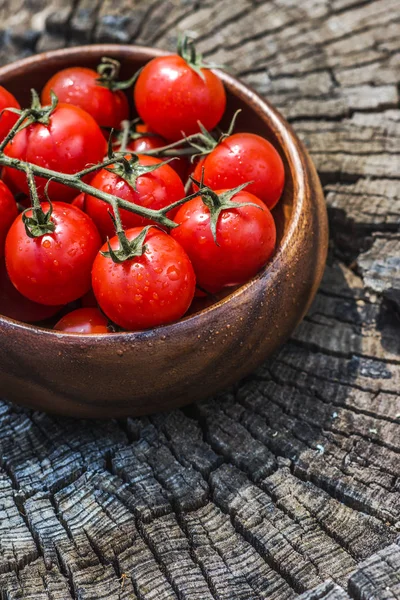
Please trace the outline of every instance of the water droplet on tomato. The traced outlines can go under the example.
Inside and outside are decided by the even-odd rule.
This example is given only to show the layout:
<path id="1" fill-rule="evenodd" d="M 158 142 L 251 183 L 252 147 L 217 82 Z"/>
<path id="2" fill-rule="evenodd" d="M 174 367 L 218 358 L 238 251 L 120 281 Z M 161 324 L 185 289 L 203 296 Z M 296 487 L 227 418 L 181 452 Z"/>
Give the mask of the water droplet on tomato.
<path id="1" fill-rule="evenodd" d="M 51 244 L 50 240 L 46 239 L 42 242 L 42 246 L 45 248 L 49 248 L 51 245 Z"/>
<path id="2" fill-rule="evenodd" d="M 175 281 L 179 279 L 179 274 L 175 266 L 172 266 L 168 268 L 167 273 L 168 278 L 172 281 Z"/>

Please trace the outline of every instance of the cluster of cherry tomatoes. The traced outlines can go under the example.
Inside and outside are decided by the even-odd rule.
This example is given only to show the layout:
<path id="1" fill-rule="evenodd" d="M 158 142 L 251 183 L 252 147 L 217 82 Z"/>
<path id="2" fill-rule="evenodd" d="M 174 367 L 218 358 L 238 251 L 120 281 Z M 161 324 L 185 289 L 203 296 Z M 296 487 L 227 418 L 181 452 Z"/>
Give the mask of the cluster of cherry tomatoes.
<path id="1" fill-rule="evenodd" d="M 123 132 L 123 141 L 116 134 L 130 117 L 128 98 L 124 85 L 115 80 L 117 61 L 105 60 L 97 71 L 74 66 L 56 73 L 42 89 L 40 107 L 54 105 L 49 111 L 38 110 L 35 118 L 27 117 L 0 153 L 0 163 L 4 165 L 0 185 L 0 314 L 29 323 L 42 322 L 52 318 L 57 330 L 86 333 L 104 333 L 118 329 L 141 330 L 178 320 L 189 310 L 195 296 L 215 294 L 227 287 L 243 284 L 256 274 L 267 262 L 274 250 L 276 235 L 274 220 L 270 211 L 279 200 L 284 186 L 284 167 L 278 152 L 266 139 L 251 133 L 238 133 L 215 138 L 214 147 L 189 162 L 190 146 L 184 141 L 216 127 L 224 114 L 226 106 L 225 90 L 218 76 L 199 62 L 191 47 L 181 54 L 155 58 L 140 71 L 134 86 L 133 97 L 135 108 L 142 122 Z M 18 119 L 18 102 L 6 89 L 0 87 L 0 144 Z M 93 191 L 76 195 L 81 188 L 52 180 L 51 173 L 79 174 L 89 170 L 79 179 Z M 176 203 L 166 215 L 173 225 L 169 228 L 151 219 L 151 214 Z M 120 209 L 115 215 L 109 203 L 99 198 L 99 192 L 118 197 Z M 110 131 L 116 159 L 106 165 Z M 131 205 L 144 208 L 141 212 L 126 210 Z M 33 172 L 29 181 L 29 165 L 41 168 Z M 164 159 L 175 152 L 178 157 L 168 162 Z M 14 161 L 12 165 L 1 160 L 1 156 Z M 31 207 L 32 194 L 37 200 Z M 189 200 L 179 203 L 190 193 Z"/>

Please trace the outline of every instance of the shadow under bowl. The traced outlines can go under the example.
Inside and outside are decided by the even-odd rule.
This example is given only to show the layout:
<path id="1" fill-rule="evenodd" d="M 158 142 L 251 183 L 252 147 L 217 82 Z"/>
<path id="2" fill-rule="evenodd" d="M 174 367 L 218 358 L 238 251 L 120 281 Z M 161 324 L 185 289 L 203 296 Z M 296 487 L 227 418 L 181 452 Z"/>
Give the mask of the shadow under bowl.
<path id="1" fill-rule="evenodd" d="M 101 418 L 141 415 L 180 406 L 211 395 L 250 373 L 279 347 L 291 334 L 306 312 L 316 292 L 324 270 L 328 240 L 327 214 L 320 182 L 306 150 L 289 125 L 271 105 L 232 76 L 219 72 L 226 88 L 228 100 L 225 126 L 237 108 L 242 109 L 237 128 L 263 135 L 277 148 L 285 164 L 286 180 L 283 197 L 274 212 L 278 233 L 277 247 L 272 260 L 257 276 L 216 303 L 175 323 L 141 332 L 89 336 L 61 333 L 0 317 L 0 392 L 2 396 L 35 409 L 72 416 Z M 56 71 L 70 66 L 96 67 L 102 56 L 116 57 L 122 64 L 121 77 L 126 78 L 149 60 L 165 53 L 151 48 L 117 45 L 95 45 L 48 52 L 0 68 L 0 83 L 15 95 L 23 106 L 29 105 L 31 86 L 39 90 Z"/>

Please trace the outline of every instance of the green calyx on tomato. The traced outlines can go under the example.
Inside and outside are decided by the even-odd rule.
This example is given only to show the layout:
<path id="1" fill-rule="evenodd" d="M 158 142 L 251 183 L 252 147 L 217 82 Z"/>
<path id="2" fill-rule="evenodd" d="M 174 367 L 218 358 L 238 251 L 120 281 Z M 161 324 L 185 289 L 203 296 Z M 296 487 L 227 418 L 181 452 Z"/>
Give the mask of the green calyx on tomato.
<path id="1" fill-rule="evenodd" d="M 20 127 L 19 130 L 20 131 L 34 123 L 40 123 L 44 125 L 49 125 L 51 115 L 54 111 L 57 106 L 58 102 L 58 98 L 56 94 L 52 91 L 50 95 L 51 97 L 51 104 L 46 106 L 42 107 L 39 96 L 35 89 L 31 89 L 31 105 L 27 112 L 29 113 L 27 118 Z M 22 112 L 20 110 L 20 115 Z"/>
<path id="2" fill-rule="evenodd" d="M 26 170 L 27 179 L 31 197 L 32 207 L 23 211 L 22 216 L 22 220 L 28 237 L 33 238 L 41 237 L 55 231 L 55 225 L 51 218 L 53 210 L 52 204 L 48 196 L 49 209 L 46 213 L 43 209 L 39 199 L 34 178 L 30 165 Z M 28 211 L 31 212 L 31 216 L 27 216 Z M 47 188 L 45 192 L 47 196 Z"/>
<path id="3" fill-rule="evenodd" d="M 174 159 L 170 159 L 157 163 L 158 164 L 144 165 L 140 164 L 138 155 L 133 154 L 128 158 L 126 157 L 118 158 L 118 163 L 110 167 L 105 167 L 106 170 L 117 175 L 123 179 L 136 191 L 138 190 L 136 184 L 138 178 L 143 175 L 151 172 L 168 163 Z"/>
<path id="4" fill-rule="evenodd" d="M 117 81 L 121 66 L 118 60 L 108 57 L 102 57 L 101 61 L 97 68 L 97 72 L 99 76 L 97 80 L 97 84 L 107 88 L 112 91 L 125 90 L 129 88 L 134 84 L 142 69 L 140 69 L 129 79 L 125 81 Z"/>
<path id="5" fill-rule="evenodd" d="M 28 217 L 26 213 L 32 210 L 31 208 L 26 209 L 22 214 L 22 218 L 25 228 L 27 235 L 32 238 L 40 237 L 49 233 L 54 232 L 55 226 L 51 219 L 52 211 L 52 206 L 49 201 L 50 207 L 47 213 L 40 209 L 33 209 L 33 215 L 34 216 Z"/>
<path id="6" fill-rule="evenodd" d="M 107 258 L 111 258 L 114 263 L 122 263 L 135 257 L 144 255 L 146 248 L 144 242 L 147 234 L 152 225 L 144 227 L 137 237 L 130 241 L 128 239 L 123 229 L 118 226 L 118 222 L 111 213 L 109 213 L 111 218 L 113 221 L 116 229 L 116 233 L 120 244 L 120 248 L 116 250 L 113 250 L 108 239 L 107 241 L 109 251 L 100 253 Z"/>
<path id="7" fill-rule="evenodd" d="M 198 151 L 191 156 L 191 163 L 197 158 L 206 156 L 212 152 L 219 144 L 233 133 L 238 115 L 242 109 L 238 109 L 233 116 L 227 131 L 220 134 L 219 138 L 217 139 L 206 129 L 199 120 L 198 123 L 201 132 L 185 138 L 185 141 L 192 147 Z"/>
<path id="8" fill-rule="evenodd" d="M 222 68 L 222 65 L 219 65 L 211 63 L 204 63 L 202 54 L 197 51 L 194 42 L 194 40 L 185 33 L 179 37 L 177 47 L 177 54 L 184 59 L 188 66 L 200 76 L 204 81 L 205 79 L 202 69 Z"/>
<path id="9" fill-rule="evenodd" d="M 19 115 L 18 119 L 13 126 L 4 137 L 0 145 L 0 152 L 2 152 L 10 140 L 14 138 L 17 133 L 35 123 L 39 123 L 46 126 L 49 125 L 51 115 L 58 105 L 58 99 L 55 93 L 51 91 L 50 96 L 51 104 L 42 107 L 39 96 L 35 89 L 31 89 L 31 106 L 27 109 L 23 110 L 18 108 L 13 107 L 7 108 L 7 111 Z"/>
<path id="10" fill-rule="evenodd" d="M 204 204 L 206 205 L 210 212 L 210 226 L 215 244 L 218 246 L 217 235 L 217 226 L 220 215 L 225 210 L 247 206 L 254 206 L 262 210 L 260 206 L 251 202 L 233 202 L 232 198 L 252 182 L 247 182 L 236 187 L 219 194 L 212 190 L 201 182 L 196 181 L 191 177 L 192 181 L 200 188 L 199 194 Z"/>

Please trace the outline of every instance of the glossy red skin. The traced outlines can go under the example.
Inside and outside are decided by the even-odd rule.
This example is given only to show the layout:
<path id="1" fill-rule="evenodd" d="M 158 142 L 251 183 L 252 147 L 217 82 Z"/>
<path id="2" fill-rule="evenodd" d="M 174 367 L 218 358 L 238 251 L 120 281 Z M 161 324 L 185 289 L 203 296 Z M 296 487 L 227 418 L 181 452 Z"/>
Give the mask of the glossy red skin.
<path id="1" fill-rule="evenodd" d="M 233 202 L 250 202 L 261 207 L 249 206 L 224 210 L 221 214 L 217 224 L 217 246 L 214 241 L 210 226 L 210 214 L 200 197 L 195 198 L 179 208 L 174 220 L 179 226 L 171 231 L 171 236 L 181 244 L 186 251 L 193 265 L 198 285 L 208 292 L 215 293 L 227 286 L 243 284 L 259 272 L 273 253 L 276 240 L 276 230 L 274 220 L 268 208 L 257 197 L 243 190 L 233 197 Z"/>
<path id="2" fill-rule="evenodd" d="M 133 150 L 136 154 L 140 154 L 146 151 L 161 148 L 169 143 L 162 137 L 152 131 L 147 124 L 143 123 L 143 124 L 140 123 L 136 125 L 136 132 L 144 135 L 139 138 L 131 140 L 126 148 Z M 152 135 L 145 135 L 150 133 Z"/>
<path id="3" fill-rule="evenodd" d="M 81 67 L 71 67 L 58 72 L 50 79 L 42 90 L 41 99 L 42 105 L 52 104 L 50 92 L 54 91 L 60 102 L 77 106 L 84 110 L 91 115 L 100 127 L 118 129 L 122 121 L 129 118 L 129 106 L 127 97 L 122 90 L 113 91 L 97 83 L 98 73 L 92 69 Z"/>
<path id="4" fill-rule="evenodd" d="M 182 131 L 188 136 L 199 131 L 198 120 L 209 130 L 213 129 L 221 119 L 225 110 L 226 102 L 226 94 L 221 80 L 210 69 L 202 69 L 204 80 L 178 55 L 167 56 L 155 58 L 145 65 L 137 80 L 134 91 L 134 100 L 139 116 L 154 131 L 170 141 L 176 141 L 182 138 Z"/>
<path id="5" fill-rule="evenodd" d="M 92 276 L 93 289 L 100 307 L 113 322 L 127 330 L 137 331 L 176 321 L 186 313 L 193 299 L 195 288 L 195 275 L 188 256 L 180 245 L 168 235 L 159 229 L 151 228 L 148 232 L 145 240 L 146 250 L 143 255 L 122 263 L 114 263 L 111 259 L 98 254 L 93 267 Z M 143 228 L 133 228 L 126 232 L 129 241 L 136 237 Z M 110 242 L 113 249 L 119 248 L 118 238 L 114 237 Z M 102 250 L 106 251 L 108 246 L 104 245 Z"/>
<path id="6" fill-rule="evenodd" d="M 105 316 L 96 308 L 80 308 L 69 313 L 62 317 L 54 327 L 55 330 L 72 333 L 85 334 L 91 334 L 108 333 L 107 320 Z"/>
<path id="7" fill-rule="evenodd" d="M 245 189 L 259 198 L 271 209 L 276 205 L 283 191 L 285 177 L 282 159 L 276 149 L 265 139 L 255 134 L 249 133 L 237 133 L 227 138 L 222 142 L 204 159 L 197 164 L 193 177 L 200 182 L 202 170 L 204 166 L 204 184 L 215 190 L 226 188 L 234 188 L 246 182 L 252 182 Z"/>
<path id="8" fill-rule="evenodd" d="M 18 102 L 15 97 L 2 86 L 0 86 L 0 113 L 2 113 L 0 119 L 0 143 L 4 139 L 9 132 L 13 125 L 15 124 L 19 117 L 18 115 L 10 111 L 5 110 L 3 109 L 9 108 L 13 108 L 20 109 L 20 106 Z"/>
<path id="9" fill-rule="evenodd" d="M 8 276 L 4 260 L 0 260 L 0 314 L 12 319 L 28 323 L 35 323 L 46 320 L 56 314 L 61 308 L 61 306 L 47 306 L 33 302 L 18 292 L 11 282 Z"/>
<path id="10" fill-rule="evenodd" d="M 35 123 L 21 130 L 5 148 L 5 152 L 8 156 L 21 159 L 46 168 L 70 174 L 83 170 L 86 166 L 95 164 L 103 160 L 107 144 L 99 127 L 92 117 L 80 108 L 60 103 L 51 115 L 49 125 Z M 52 181 L 47 189 L 51 200 L 66 202 L 72 201 L 76 195 L 76 189 Z M 7 176 L 22 193 L 29 194 L 25 173 L 6 167 L 5 172 Z M 41 199 L 45 200 L 44 189 L 47 182 L 44 178 L 36 177 L 35 179 Z M 83 180 L 89 181 L 92 174 Z"/>
<path id="11" fill-rule="evenodd" d="M 4 251 L 6 236 L 13 222 L 18 215 L 18 211 L 16 201 L 8 188 L 3 181 L 0 181 L 0 258 L 4 257 Z"/>
<path id="12" fill-rule="evenodd" d="M 15 287 L 25 296 L 33 301 L 50 306 L 55 305 L 66 304 L 83 296 L 91 288 L 91 269 L 101 243 L 99 234 L 94 224 L 88 216 L 77 208 L 67 204 L 54 202 L 52 219 L 56 226 L 55 232 L 36 238 L 30 238 L 26 233 L 21 214 L 14 222 L 7 235 L 5 255 L 8 274 Z M 49 211 L 49 203 L 42 203 L 44 212 Z M 28 210 L 27 215 L 32 215 Z"/>
<path id="13" fill-rule="evenodd" d="M 71 203 L 71 205 L 76 207 L 85 212 L 86 196 L 83 192 L 77 196 L 76 197 Z"/>
<path id="14" fill-rule="evenodd" d="M 91 186 L 108 193 L 113 194 L 127 201 L 156 210 L 164 207 L 184 197 L 185 193 L 182 181 L 173 169 L 168 165 L 163 165 L 154 171 L 143 175 L 138 178 L 136 183 L 137 191 L 119 176 L 104 169 L 95 176 L 91 182 Z M 86 213 L 91 217 L 98 228 L 103 239 L 110 238 L 116 234 L 109 213 L 111 207 L 106 203 L 92 196 L 86 195 Z M 123 209 L 120 211 L 122 222 L 125 228 L 130 228 L 150 224 L 149 220 Z M 145 165 L 160 164 L 162 161 L 154 157 L 139 155 L 140 164 Z"/>

